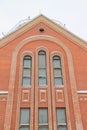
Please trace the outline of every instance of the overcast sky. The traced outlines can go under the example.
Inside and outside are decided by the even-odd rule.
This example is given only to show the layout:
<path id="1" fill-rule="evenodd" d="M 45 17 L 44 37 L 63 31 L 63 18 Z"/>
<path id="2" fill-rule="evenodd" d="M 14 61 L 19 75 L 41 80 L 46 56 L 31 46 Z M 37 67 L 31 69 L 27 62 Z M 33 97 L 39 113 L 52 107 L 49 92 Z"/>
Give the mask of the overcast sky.
<path id="1" fill-rule="evenodd" d="M 2 35 L 2 31 L 5 34 L 12 28 L 21 20 L 28 18 L 29 15 L 31 19 L 41 14 L 42 14 L 53 20 L 59 21 L 63 24 L 65 24 L 67 29 L 78 36 L 78 37 L 82 38 L 82 39 L 87 41 L 87 0 L 0 0 L 0 38 Z"/>

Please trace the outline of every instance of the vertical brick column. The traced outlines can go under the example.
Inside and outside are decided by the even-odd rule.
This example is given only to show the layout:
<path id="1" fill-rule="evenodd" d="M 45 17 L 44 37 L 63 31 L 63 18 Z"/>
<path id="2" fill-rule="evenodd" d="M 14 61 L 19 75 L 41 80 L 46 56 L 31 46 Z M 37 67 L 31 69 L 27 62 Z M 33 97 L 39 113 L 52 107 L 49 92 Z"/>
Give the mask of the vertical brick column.
<path id="1" fill-rule="evenodd" d="M 11 67 L 10 76 L 9 85 L 8 96 L 6 108 L 5 120 L 4 125 L 4 130 L 10 130 L 11 124 L 12 110 L 13 104 L 14 90 L 14 86 L 15 88 L 14 84 L 15 80 L 16 66 L 16 58 L 13 58 L 17 55 L 14 54 L 12 58 L 12 62 Z"/>
<path id="2" fill-rule="evenodd" d="M 38 62 L 37 64 L 38 60 L 38 55 L 37 54 L 39 50 L 43 50 L 46 51 L 47 65 L 47 83 L 48 97 L 47 95 L 48 101 L 48 118 L 49 130 L 53 130 L 52 127 L 52 114 L 51 99 L 51 88 L 50 83 L 49 68 L 49 54 L 47 49 L 43 46 L 42 46 L 38 48 L 37 49 L 36 58 L 35 63 L 36 61 L 35 71 L 36 69 L 35 74 L 36 72 L 35 77 L 35 115 L 34 113 L 35 117 L 35 125 L 33 126 L 35 126 L 34 130 L 38 130 L 38 88 L 39 90 L 38 85 L 38 75 L 37 77 L 38 73 Z"/>
<path id="3" fill-rule="evenodd" d="M 53 130 L 52 117 L 52 101 L 51 88 L 52 87 L 50 81 L 51 83 L 50 70 L 50 57 L 48 51 L 47 53 L 47 74 L 48 88 L 48 112 L 49 126 L 49 130 Z"/>
<path id="4" fill-rule="evenodd" d="M 52 66 L 53 62 L 52 64 L 52 59 L 54 55 L 57 55 L 61 57 L 61 59 L 62 63 L 61 61 L 63 74 L 64 88 L 64 94 L 65 92 L 64 96 L 65 95 L 64 99 L 65 97 L 65 102 L 66 106 L 64 107 L 66 107 L 67 119 L 67 125 L 69 130 L 72 130 L 71 125 L 70 115 L 69 104 L 67 90 L 66 80 L 65 76 L 65 72 L 64 61 L 62 53 L 58 51 L 53 51 L 51 54 L 50 60 L 51 64 L 50 70 L 51 74 L 50 72 L 51 78 L 51 88 L 52 92 L 51 90 L 52 96 L 52 107 L 53 121 L 53 129 L 56 130 L 57 130 L 57 125 L 56 121 L 57 123 L 56 118 L 56 105 L 55 101 L 56 103 L 55 99 L 56 101 L 55 92 L 55 88 L 53 84 L 53 78 L 54 80 L 53 73 L 53 64 Z"/>

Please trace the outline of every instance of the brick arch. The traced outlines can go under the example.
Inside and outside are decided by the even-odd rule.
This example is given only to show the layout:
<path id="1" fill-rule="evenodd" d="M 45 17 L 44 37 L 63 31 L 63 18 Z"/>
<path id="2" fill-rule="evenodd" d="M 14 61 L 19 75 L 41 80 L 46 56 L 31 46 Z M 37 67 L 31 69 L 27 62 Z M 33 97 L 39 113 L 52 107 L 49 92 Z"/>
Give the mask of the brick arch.
<path id="1" fill-rule="evenodd" d="M 12 113 L 13 100 L 14 94 L 14 85 L 15 81 L 16 67 L 17 57 L 18 53 L 23 46 L 28 43 L 32 41 L 41 40 L 47 40 L 55 43 L 61 47 L 62 47 L 66 54 L 67 58 L 69 71 L 70 83 L 71 91 L 72 95 L 73 105 L 75 117 L 76 123 L 75 121 L 76 125 L 76 130 L 83 130 L 82 120 L 81 119 L 80 110 L 78 98 L 76 86 L 76 82 L 75 77 L 73 64 L 72 55 L 69 49 L 63 42 L 56 38 L 52 36 L 46 35 L 34 35 L 36 36 L 32 36 L 25 39 L 18 44 L 15 49 L 13 53 L 12 60 L 10 75 L 9 86 L 9 91 L 7 104 L 6 109 L 5 122 L 4 126 L 4 130 L 10 130 L 11 119 Z M 9 114 L 9 110 L 11 111 Z"/>
<path id="2" fill-rule="evenodd" d="M 23 60 L 26 55 L 30 56 L 32 58 L 32 71 L 34 67 L 34 54 L 31 51 L 23 51 L 22 55 L 21 55 L 21 61 L 20 61 L 20 70 L 19 71 L 20 71 L 20 74 L 19 77 L 21 77 L 21 79 L 19 80 L 19 88 L 21 86 L 21 82 L 22 82 L 22 70 L 23 68 L 22 67 L 23 67 Z M 34 74 L 32 73 L 32 78 Z M 32 87 L 34 83 L 32 82 Z M 32 72 L 33 72 L 33 71 Z"/>

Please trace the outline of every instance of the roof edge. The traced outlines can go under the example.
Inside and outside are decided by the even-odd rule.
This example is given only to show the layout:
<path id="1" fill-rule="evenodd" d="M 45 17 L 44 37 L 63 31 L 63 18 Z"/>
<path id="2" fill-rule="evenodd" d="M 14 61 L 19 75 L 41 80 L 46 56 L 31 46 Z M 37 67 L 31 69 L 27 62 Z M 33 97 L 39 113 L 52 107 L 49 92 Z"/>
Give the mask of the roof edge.
<path id="1" fill-rule="evenodd" d="M 31 20 L 26 24 L 21 27 L 17 30 L 8 35 L 2 39 L 0 41 L 0 48 L 7 44 L 8 43 L 24 33 L 28 30 L 32 28 L 34 26 L 40 22 L 43 22 L 48 26 L 55 31 L 59 33 L 66 38 L 76 44 L 83 48 L 87 51 L 87 42 L 77 36 L 65 28 L 64 28 L 47 17 L 42 14 L 39 15 Z"/>

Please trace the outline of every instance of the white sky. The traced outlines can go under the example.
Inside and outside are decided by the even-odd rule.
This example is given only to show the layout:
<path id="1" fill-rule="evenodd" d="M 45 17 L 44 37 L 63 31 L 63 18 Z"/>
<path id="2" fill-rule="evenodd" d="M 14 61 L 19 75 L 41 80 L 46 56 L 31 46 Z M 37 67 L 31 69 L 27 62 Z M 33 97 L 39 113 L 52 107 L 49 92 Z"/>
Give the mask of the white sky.
<path id="1" fill-rule="evenodd" d="M 39 15 L 40 14 L 42 14 L 48 17 L 48 18 L 57 20 L 61 22 L 63 23 L 61 24 L 66 24 L 66 28 L 70 31 L 75 34 L 79 37 L 87 41 L 87 0 L 0 0 L 0 38 L 2 35 L 2 31 L 5 34 L 12 28 L 21 20 L 28 18 L 29 15 L 31 19 Z"/>

